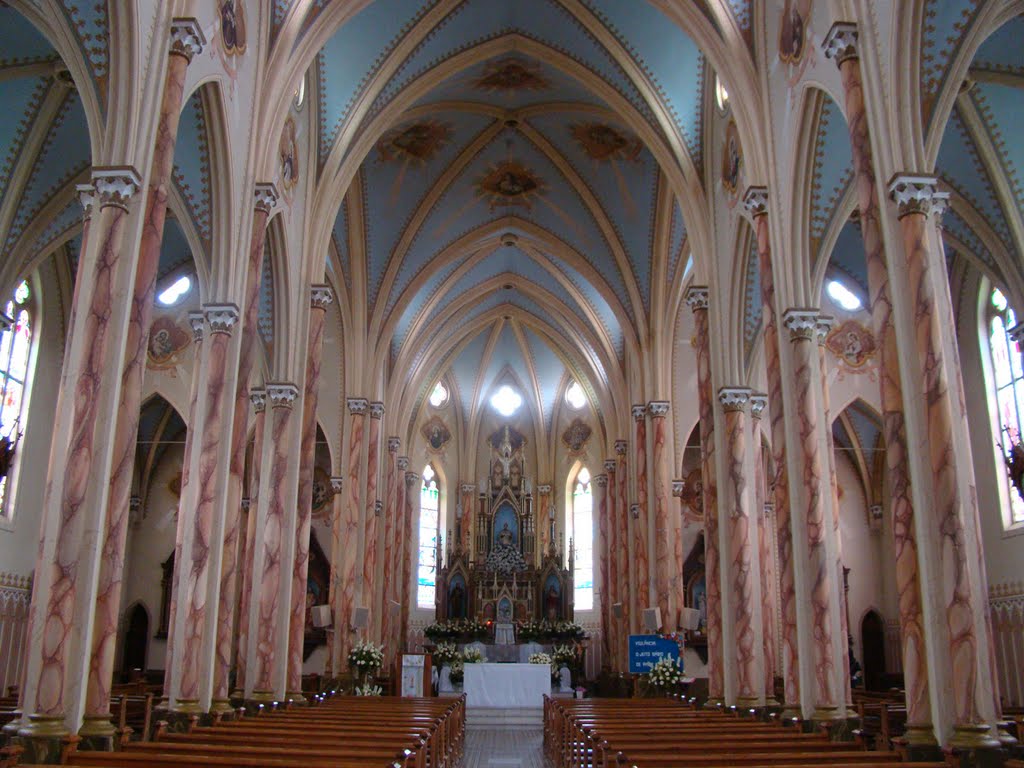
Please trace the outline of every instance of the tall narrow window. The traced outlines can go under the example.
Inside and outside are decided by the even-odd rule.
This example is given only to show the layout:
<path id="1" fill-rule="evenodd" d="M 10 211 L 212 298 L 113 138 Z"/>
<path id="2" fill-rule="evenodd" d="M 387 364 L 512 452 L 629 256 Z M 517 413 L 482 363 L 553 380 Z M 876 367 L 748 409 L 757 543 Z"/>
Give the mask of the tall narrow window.
<path id="1" fill-rule="evenodd" d="M 1009 457 L 1015 446 L 1021 445 L 1022 424 L 1021 415 L 1024 411 L 1024 369 L 1020 353 L 1010 337 L 1010 331 L 1017 323 L 1015 312 L 1009 306 L 1006 298 L 1002 292 L 995 288 L 989 298 L 988 314 L 989 320 L 988 327 L 995 397 L 994 402 L 1000 434 L 1000 442 L 1004 457 Z M 1009 504 L 1008 523 L 1013 524 L 1024 523 L 1024 499 L 1011 481 L 1008 470 L 1006 476 Z"/>
<path id="2" fill-rule="evenodd" d="M 17 287 L 13 299 L 6 304 L 4 321 L 5 327 L 0 338 L 0 439 L 0 513 L 10 515 L 10 497 L 12 464 L 20 437 L 24 429 L 23 415 L 32 337 L 29 306 L 31 297 L 29 283 L 23 282 Z"/>
<path id="3" fill-rule="evenodd" d="M 587 468 L 583 467 L 578 472 L 573 486 L 572 505 L 572 538 L 574 550 L 574 609 L 579 610 L 592 610 L 594 601 L 593 534 L 593 510 L 591 484 L 591 477 Z"/>
<path id="4" fill-rule="evenodd" d="M 417 605 L 421 608 L 432 608 L 435 604 L 435 593 L 437 558 L 437 547 L 439 531 L 439 485 L 437 476 L 432 466 L 427 465 L 422 472 L 422 482 L 420 504 L 418 569 Z"/>

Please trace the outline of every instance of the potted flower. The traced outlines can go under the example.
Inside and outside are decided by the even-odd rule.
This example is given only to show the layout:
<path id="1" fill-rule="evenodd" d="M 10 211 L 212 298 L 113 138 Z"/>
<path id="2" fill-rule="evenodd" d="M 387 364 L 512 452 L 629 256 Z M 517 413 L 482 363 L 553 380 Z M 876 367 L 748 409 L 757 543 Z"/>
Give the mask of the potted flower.
<path id="1" fill-rule="evenodd" d="M 648 690 L 663 694 L 676 687 L 681 683 L 683 675 L 677 659 L 666 656 L 655 663 L 647 675 L 643 676 L 648 684 Z"/>
<path id="2" fill-rule="evenodd" d="M 482 652 L 477 648 L 465 648 L 462 653 L 462 662 L 467 664 L 476 663 L 482 663 L 483 659 Z"/>
<path id="3" fill-rule="evenodd" d="M 464 678 L 464 663 L 461 659 L 457 659 L 452 662 L 449 668 L 449 680 L 454 685 L 462 685 Z"/>
<path id="4" fill-rule="evenodd" d="M 350 651 L 348 657 L 349 667 L 357 679 L 361 681 L 364 685 L 369 682 L 372 676 L 383 664 L 384 659 L 383 646 L 366 641 L 360 641 Z"/>

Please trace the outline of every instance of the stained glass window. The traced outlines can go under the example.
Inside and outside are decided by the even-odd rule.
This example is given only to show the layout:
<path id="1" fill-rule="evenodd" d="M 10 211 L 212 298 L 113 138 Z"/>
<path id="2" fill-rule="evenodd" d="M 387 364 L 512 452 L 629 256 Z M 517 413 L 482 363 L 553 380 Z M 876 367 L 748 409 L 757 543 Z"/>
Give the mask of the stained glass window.
<path id="1" fill-rule="evenodd" d="M 578 610 L 592 610 L 594 601 L 593 534 L 593 498 L 591 490 L 591 476 L 587 468 L 583 467 L 578 472 L 575 480 L 572 501 L 572 538 L 574 550 L 574 607 Z"/>
<path id="2" fill-rule="evenodd" d="M 29 307 L 32 293 L 27 282 L 23 282 L 16 290 L 13 299 L 7 303 L 4 310 L 6 327 L 0 336 L 0 374 L 2 378 L 2 392 L 0 396 L 0 437 L 6 441 L 4 447 L 16 443 L 24 428 L 22 416 L 32 339 L 32 332 Z M 0 478 L 0 508 L 5 510 L 8 505 L 8 491 L 10 486 L 9 467 L 8 473 Z"/>
<path id="3" fill-rule="evenodd" d="M 990 298 L 989 341 L 995 390 L 995 404 L 1000 435 L 1000 443 L 1004 456 L 1009 456 L 1012 447 L 1021 443 L 1022 424 L 1021 417 L 1024 412 L 1024 371 L 1021 354 L 1009 333 L 1017 324 L 1015 313 L 1008 305 L 1005 295 L 996 288 Z M 1024 523 L 1024 499 L 1010 480 L 1009 472 L 1006 472 L 1011 523 Z"/>
<path id="4" fill-rule="evenodd" d="M 428 465 L 423 469 L 420 504 L 417 594 L 417 606 L 421 608 L 431 608 L 435 607 L 436 562 L 439 527 L 439 487 L 437 475 L 432 466 Z"/>

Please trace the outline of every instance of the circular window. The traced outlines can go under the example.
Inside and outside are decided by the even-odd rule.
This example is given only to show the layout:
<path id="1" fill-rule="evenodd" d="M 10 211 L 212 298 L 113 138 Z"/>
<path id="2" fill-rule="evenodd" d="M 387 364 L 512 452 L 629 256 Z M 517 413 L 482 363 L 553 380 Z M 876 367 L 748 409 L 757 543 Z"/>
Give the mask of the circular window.
<path id="1" fill-rule="evenodd" d="M 497 412 L 506 417 L 510 416 L 516 412 L 522 404 L 522 397 L 511 387 L 507 385 L 503 385 L 498 390 L 490 399 L 490 404 Z"/>
<path id="2" fill-rule="evenodd" d="M 728 106 L 729 98 L 729 94 L 716 73 L 715 80 L 715 96 L 717 105 L 719 110 L 724 112 Z"/>
<path id="3" fill-rule="evenodd" d="M 449 398 L 449 392 L 442 382 L 438 381 L 429 396 L 428 400 L 431 406 L 438 408 L 446 404 Z"/>
<path id="4" fill-rule="evenodd" d="M 565 400 L 570 407 L 576 410 L 582 409 L 587 404 L 587 399 L 583 389 L 579 383 L 574 379 L 567 388 L 565 394 Z"/>
<path id="5" fill-rule="evenodd" d="M 831 280 L 827 285 L 827 290 L 830 297 L 838 306 L 847 311 L 855 311 L 860 309 L 863 305 L 862 300 L 845 285 L 837 280 Z"/>

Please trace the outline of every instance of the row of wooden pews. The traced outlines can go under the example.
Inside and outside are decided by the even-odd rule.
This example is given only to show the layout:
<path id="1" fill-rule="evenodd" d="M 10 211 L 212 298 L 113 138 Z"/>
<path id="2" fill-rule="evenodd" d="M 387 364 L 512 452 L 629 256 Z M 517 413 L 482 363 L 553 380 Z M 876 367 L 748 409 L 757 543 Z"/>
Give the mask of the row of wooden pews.
<path id="1" fill-rule="evenodd" d="M 809 766 L 841 766 L 845 768 L 878 768 L 902 762 L 895 752 L 869 752 L 851 743 L 830 742 L 824 734 L 808 733 L 776 723 L 740 718 L 728 712 L 699 710 L 681 701 L 670 699 L 605 699 L 559 700 L 544 698 L 545 754 L 555 768 L 676 768 L 730 766 L 745 768 L 805 768 Z M 945 763 L 915 763 L 916 768 L 944 768 Z"/>
<path id="2" fill-rule="evenodd" d="M 330 768 L 455 768 L 462 758 L 465 734 L 465 697 L 453 698 L 337 697 L 313 706 L 288 708 L 282 711 L 200 727 L 194 724 L 187 733 L 171 733 L 160 727 L 153 741 L 133 742 L 116 752 L 69 751 L 63 764 L 78 768 Z"/>
<path id="3" fill-rule="evenodd" d="M 863 740 L 865 748 L 881 750 L 893 750 L 895 745 L 893 740 L 903 736 L 906 730 L 907 714 L 904 691 L 898 689 L 882 692 L 872 692 L 855 689 L 852 692 L 854 706 L 858 714 L 861 725 L 857 736 Z"/>

